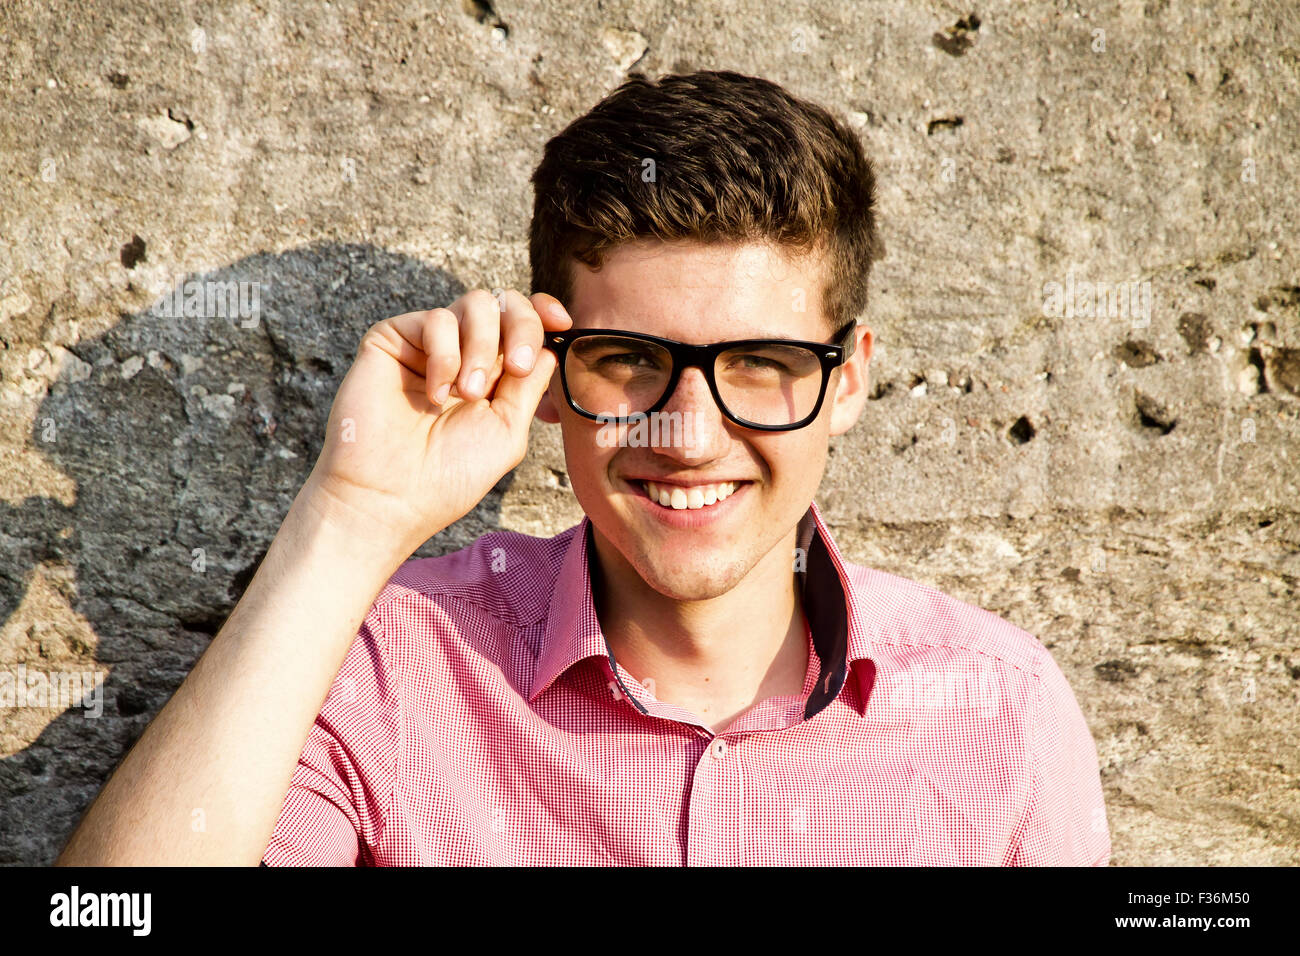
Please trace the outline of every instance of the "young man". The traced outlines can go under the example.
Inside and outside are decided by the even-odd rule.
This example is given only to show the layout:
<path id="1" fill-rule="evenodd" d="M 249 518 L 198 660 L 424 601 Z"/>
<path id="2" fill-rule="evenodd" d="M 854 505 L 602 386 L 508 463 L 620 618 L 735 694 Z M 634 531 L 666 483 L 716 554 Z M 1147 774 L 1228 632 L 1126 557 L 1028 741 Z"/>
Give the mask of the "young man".
<path id="1" fill-rule="evenodd" d="M 1044 647 L 1024 630 L 927 587 L 846 561 L 813 503 L 832 436 L 849 430 L 865 405 L 872 332 L 859 324 L 875 240 L 873 173 L 856 138 L 826 113 L 764 80 L 720 71 L 628 82 L 549 142 L 538 170 L 530 249 L 535 294 L 471 292 L 446 308 L 390 318 L 369 330 L 332 406 L 325 448 L 250 586 L 218 637 L 106 786 L 60 857 L 67 863 L 453 864 L 1106 864 L 1110 849 L 1094 744 L 1068 684 Z M 499 531 L 452 555 L 403 563 L 420 544 L 465 514 L 524 456 L 531 416 L 561 425 L 571 486 L 587 517 L 549 540 Z"/>

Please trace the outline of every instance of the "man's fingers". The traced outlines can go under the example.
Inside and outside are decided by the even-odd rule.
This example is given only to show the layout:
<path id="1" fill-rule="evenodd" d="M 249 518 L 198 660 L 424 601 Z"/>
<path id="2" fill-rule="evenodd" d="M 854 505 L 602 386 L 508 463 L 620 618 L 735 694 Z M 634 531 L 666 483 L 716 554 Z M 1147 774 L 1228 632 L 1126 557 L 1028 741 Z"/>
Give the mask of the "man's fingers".
<path id="1" fill-rule="evenodd" d="M 422 328 L 423 336 L 423 347 L 426 354 L 426 391 L 431 402 L 440 405 L 445 402 L 461 367 L 460 326 L 457 317 L 449 308 L 439 308 L 426 313 Z"/>
<path id="2" fill-rule="evenodd" d="M 394 320 L 387 320 L 370 328 L 364 336 L 358 349 L 358 359 L 347 372 L 347 380 L 356 382 L 362 393 L 374 395 L 385 395 L 415 387 L 424 388 L 426 355 L 422 348 L 411 344 L 392 324 Z M 371 360 L 372 353 L 379 360 Z M 411 324 L 407 331 L 417 327 Z"/>
<path id="3" fill-rule="evenodd" d="M 452 307 L 453 312 L 459 307 L 460 331 L 460 371 L 456 381 L 460 397 L 471 401 L 486 396 L 492 384 L 488 377 L 493 369 L 500 350 L 501 324 L 501 309 L 498 300 L 486 290 L 477 289 L 463 295 Z"/>
<path id="4" fill-rule="evenodd" d="M 529 301 L 540 317 L 545 329 L 551 331 L 562 331 L 568 329 L 572 324 L 572 318 L 559 299 L 547 293 L 539 292 L 529 297 Z"/>
<path id="5" fill-rule="evenodd" d="M 358 345 L 358 357 L 370 346 L 376 347 L 392 357 L 405 367 L 422 375 L 425 371 L 426 357 L 422 341 L 425 312 L 412 312 L 389 318 L 370 327 Z"/>
<path id="6" fill-rule="evenodd" d="M 506 421 L 513 435 L 527 434 L 532 419 L 549 384 L 557 365 L 554 353 L 543 349 L 538 355 L 533 370 L 525 376 L 505 375 L 498 384 L 491 405 Z"/>
<path id="7" fill-rule="evenodd" d="M 531 372 L 542 346 L 544 330 L 541 319 L 530 301 L 517 291 L 512 289 L 504 292 L 502 296 L 507 306 L 501 316 L 502 353 L 506 357 L 505 368 L 514 375 L 523 376 Z"/>
<path id="8" fill-rule="evenodd" d="M 427 398 L 436 405 L 443 405 L 453 392 L 466 401 L 494 395 L 499 378 L 521 378 L 531 374 L 544 350 L 545 332 L 568 329 L 573 321 L 558 298 L 543 292 L 527 297 L 515 289 L 505 290 L 498 296 L 477 288 L 460 297 L 448 307 L 397 315 L 376 326 L 370 334 L 382 337 L 381 347 L 405 368 L 425 377 Z"/>

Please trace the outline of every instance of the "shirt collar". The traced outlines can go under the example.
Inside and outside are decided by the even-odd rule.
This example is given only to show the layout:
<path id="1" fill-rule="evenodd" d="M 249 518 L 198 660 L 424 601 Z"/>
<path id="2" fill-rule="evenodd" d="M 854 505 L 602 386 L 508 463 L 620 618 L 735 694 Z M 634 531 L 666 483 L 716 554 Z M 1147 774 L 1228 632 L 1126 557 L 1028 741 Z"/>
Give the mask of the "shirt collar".
<path id="1" fill-rule="evenodd" d="M 547 688 L 565 671 L 581 660 L 594 656 L 612 656 L 599 624 L 593 603 L 588 550 L 590 538 L 590 518 L 585 515 L 581 523 L 569 531 L 570 542 L 557 574 L 547 615 L 538 665 L 527 698 L 532 701 Z"/>
<path id="2" fill-rule="evenodd" d="M 804 570 L 799 571 L 805 611 L 820 665 L 818 680 L 805 705 L 804 719 L 809 719 L 839 695 L 851 666 L 869 660 L 870 636 L 866 622 L 852 598 L 854 591 L 843 559 L 814 501 L 799 523 L 797 537 Z M 570 541 L 558 572 L 546 619 L 538 666 L 527 696 L 531 702 L 573 665 L 590 657 L 604 657 L 616 673 L 613 655 L 600 627 L 593 603 L 590 572 L 590 517 L 569 531 Z M 857 667 L 862 713 L 870 687 L 872 667 Z"/>

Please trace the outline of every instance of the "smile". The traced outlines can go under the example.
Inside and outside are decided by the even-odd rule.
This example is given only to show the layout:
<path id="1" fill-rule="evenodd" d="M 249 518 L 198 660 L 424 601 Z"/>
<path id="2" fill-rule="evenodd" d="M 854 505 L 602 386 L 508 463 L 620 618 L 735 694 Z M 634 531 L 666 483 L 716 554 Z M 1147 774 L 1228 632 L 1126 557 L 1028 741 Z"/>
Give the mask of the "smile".
<path id="1" fill-rule="evenodd" d="M 663 507 L 675 510 L 697 510 L 711 506 L 728 498 L 737 490 L 738 483 L 733 481 L 684 487 L 679 485 L 660 484 L 650 481 L 641 481 L 649 499 Z"/>

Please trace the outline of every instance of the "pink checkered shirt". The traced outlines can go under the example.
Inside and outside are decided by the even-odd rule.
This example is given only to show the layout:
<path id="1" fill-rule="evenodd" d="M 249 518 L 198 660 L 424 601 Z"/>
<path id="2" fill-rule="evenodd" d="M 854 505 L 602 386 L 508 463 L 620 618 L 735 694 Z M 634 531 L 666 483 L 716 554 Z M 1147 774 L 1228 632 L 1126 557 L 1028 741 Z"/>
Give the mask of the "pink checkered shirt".
<path id="1" fill-rule="evenodd" d="M 378 594 L 307 739 L 263 861 L 268 865 L 1106 865 L 1111 852 L 1095 744 L 1071 689 L 1049 652 L 1035 637 L 996 616 L 919 584 L 844 560 L 814 503 L 799 527 L 806 569 L 800 573 L 810 652 L 802 695 L 767 698 L 716 734 L 686 709 L 659 701 L 615 660 L 597 621 L 590 588 L 588 519 L 550 539 L 495 531 L 456 553 L 406 562 Z"/>

